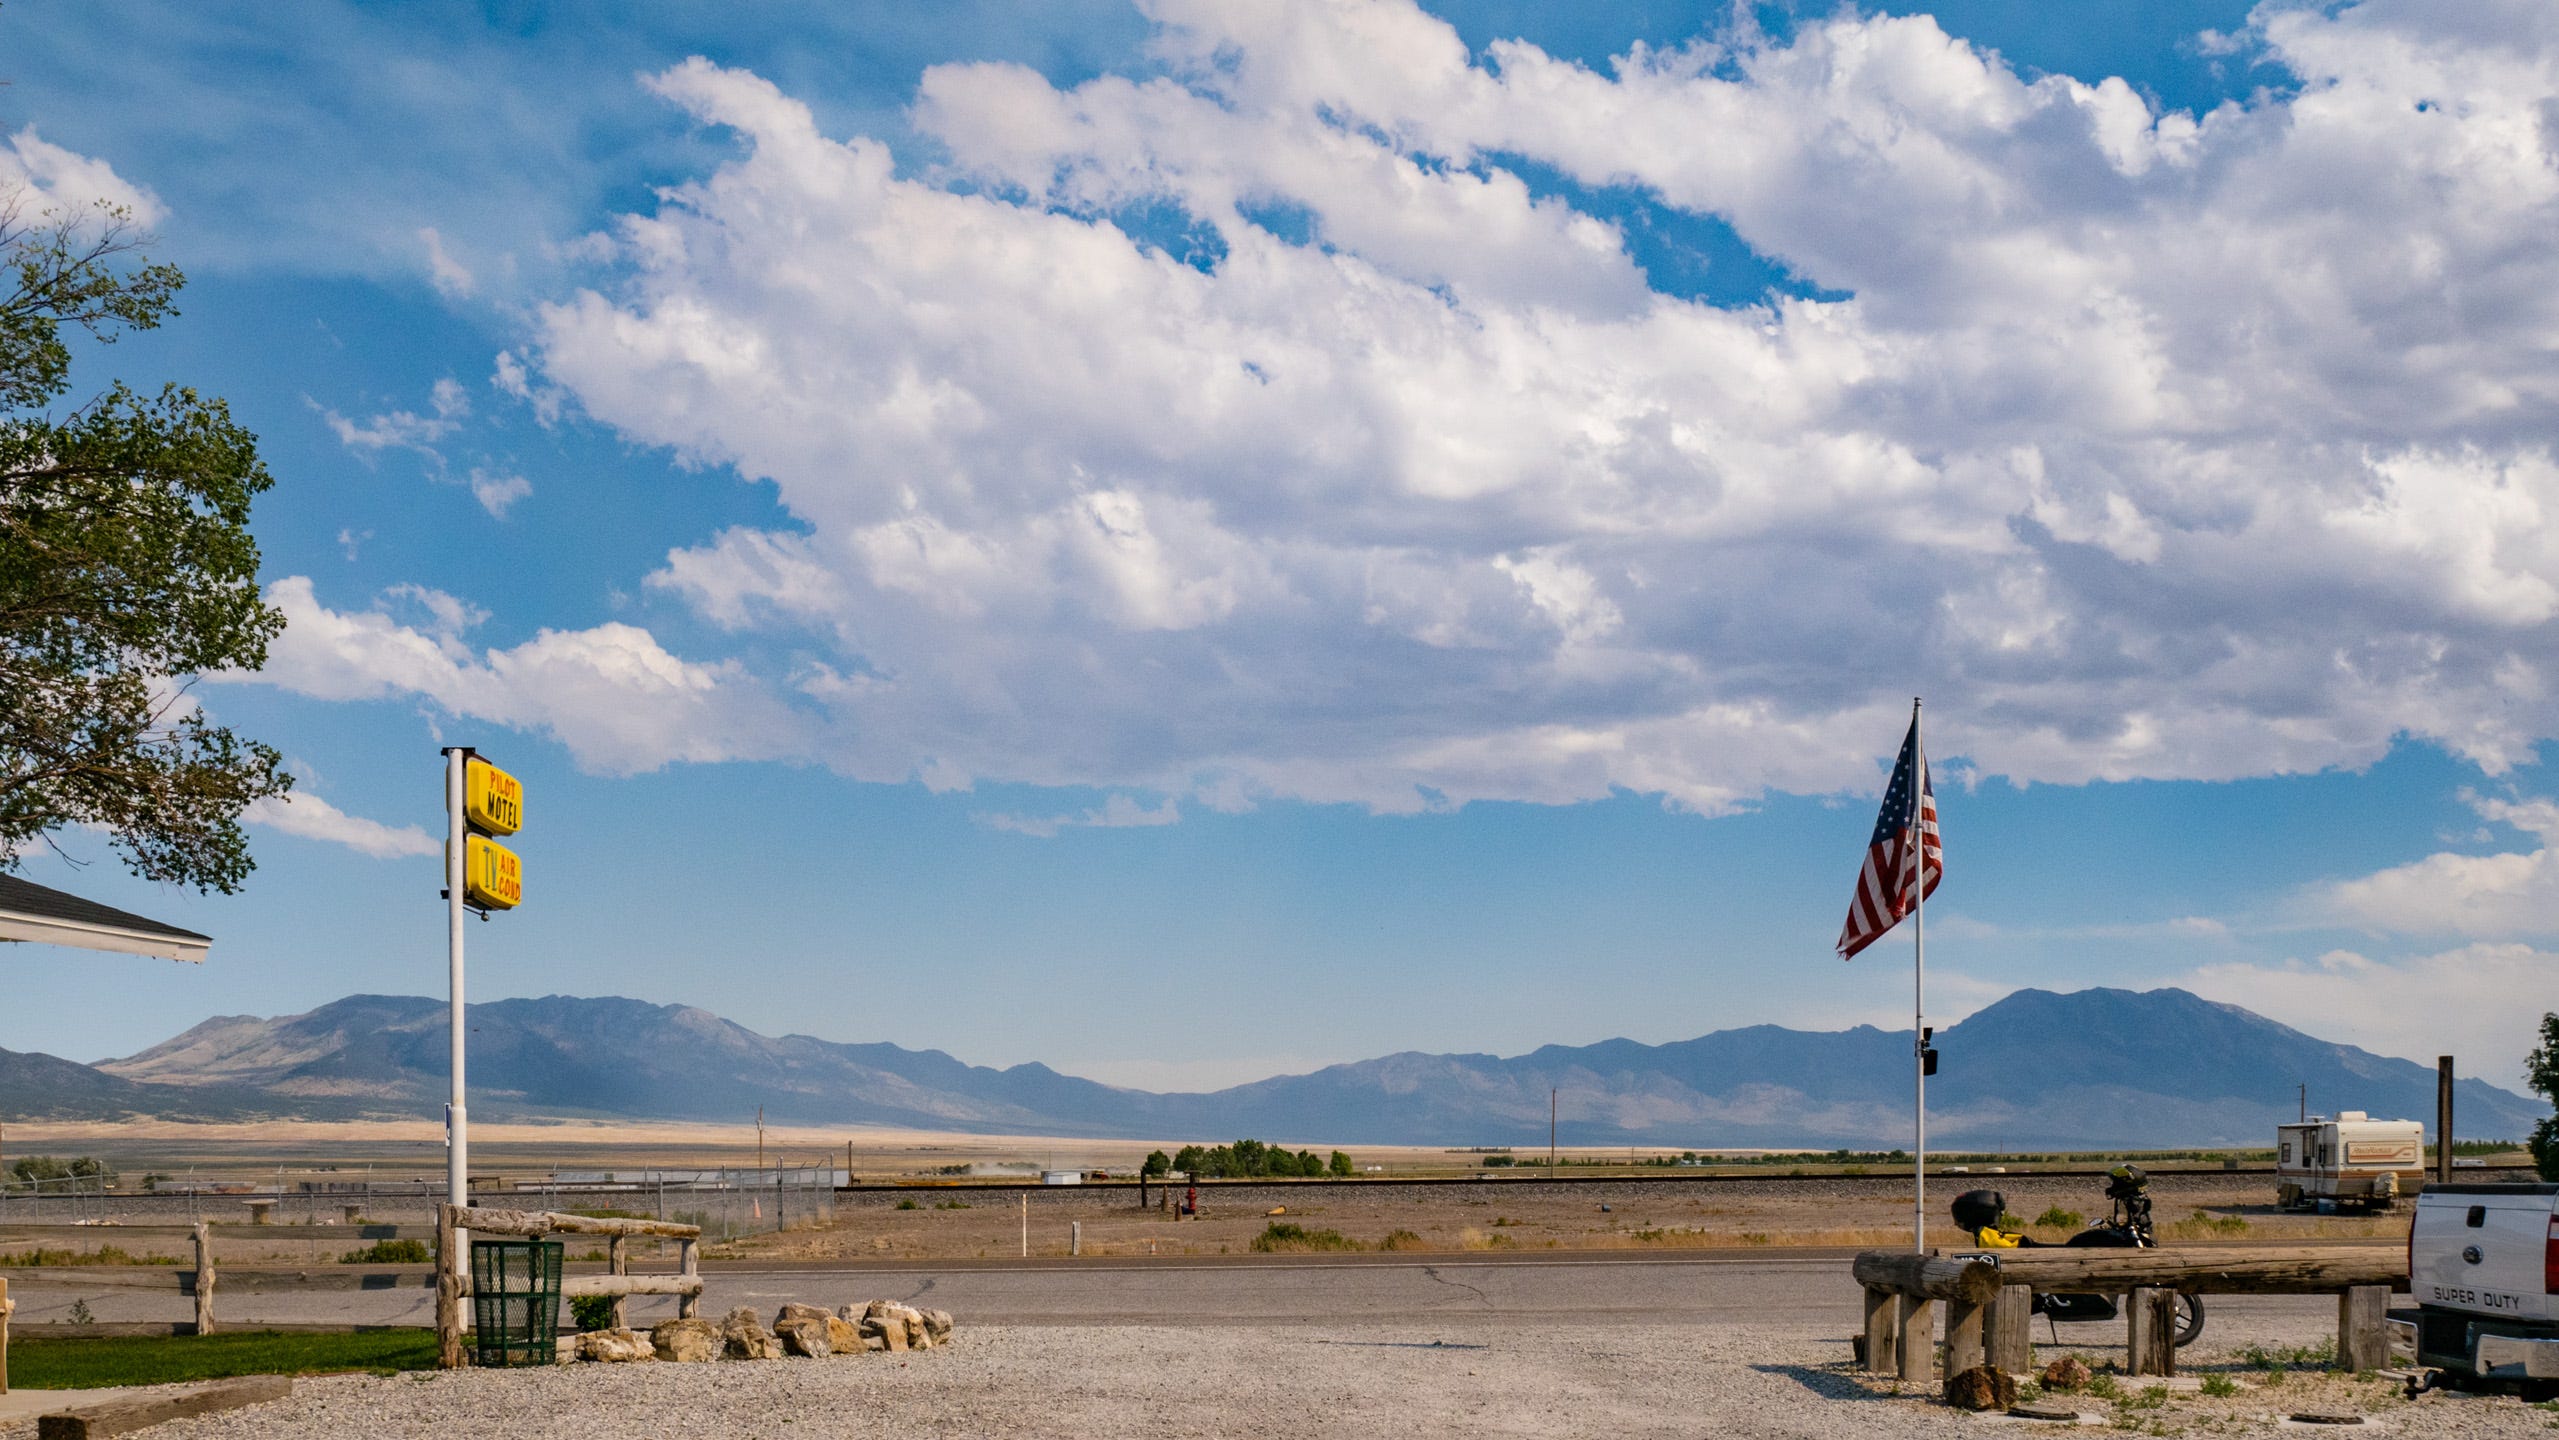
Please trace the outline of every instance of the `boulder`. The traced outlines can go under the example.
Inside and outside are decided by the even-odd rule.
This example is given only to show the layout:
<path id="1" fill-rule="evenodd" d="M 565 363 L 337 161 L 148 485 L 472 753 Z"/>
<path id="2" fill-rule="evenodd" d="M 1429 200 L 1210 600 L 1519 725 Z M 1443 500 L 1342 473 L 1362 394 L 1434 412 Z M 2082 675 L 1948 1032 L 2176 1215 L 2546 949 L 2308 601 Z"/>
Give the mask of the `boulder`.
<path id="1" fill-rule="evenodd" d="M 2090 1367 L 2076 1356 L 2064 1356 L 2045 1367 L 2041 1375 L 2042 1386 L 2047 1390 L 2073 1392 L 2083 1389 L 2093 1378 Z"/>
<path id="2" fill-rule="evenodd" d="M 774 1327 L 777 1332 L 784 1322 L 807 1320 L 822 1321 L 830 1317 L 830 1313 L 821 1307 L 794 1302 L 783 1304 L 777 1312 Z"/>
<path id="3" fill-rule="evenodd" d="M 1996 1367 L 1984 1365 L 1970 1368 L 1948 1378 L 1944 1387 L 1944 1399 L 1951 1407 L 1969 1411 L 2007 1410 L 2017 1401 L 2017 1386 L 2014 1378 Z"/>
<path id="4" fill-rule="evenodd" d="M 651 1338 L 629 1328 L 615 1328 L 580 1333 L 576 1338 L 576 1349 L 579 1360 L 588 1362 L 619 1363 L 653 1360 L 656 1352 Z"/>
<path id="5" fill-rule="evenodd" d="M 932 1309 L 921 1310 L 929 1334 L 936 1344 L 947 1343 L 955 1329 L 955 1321 L 949 1312 Z"/>
<path id="6" fill-rule="evenodd" d="M 755 1311 L 750 1307 L 738 1307 L 725 1317 L 720 1326 L 724 1356 L 732 1359 L 755 1360 L 778 1359 L 783 1354 L 780 1341 L 762 1327 Z"/>
<path id="7" fill-rule="evenodd" d="M 650 1337 L 654 1352 L 660 1360 L 675 1362 L 699 1362 L 719 1359 L 723 1346 L 723 1337 L 720 1330 L 705 1320 L 685 1318 L 662 1321 L 651 1328 Z"/>
<path id="8" fill-rule="evenodd" d="M 899 1317 L 905 1328 L 910 1349 L 927 1349 L 937 1343 L 921 1313 L 911 1309 Z"/>
<path id="9" fill-rule="evenodd" d="M 867 1347 L 856 1323 L 837 1316 L 829 1316 L 825 1321 L 831 1353 L 839 1355 L 862 1353 Z"/>
<path id="10" fill-rule="evenodd" d="M 832 1353 L 826 1318 L 781 1318 L 776 1321 L 775 1332 L 785 1353 L 811 1358 L 826 1358 Z"/>

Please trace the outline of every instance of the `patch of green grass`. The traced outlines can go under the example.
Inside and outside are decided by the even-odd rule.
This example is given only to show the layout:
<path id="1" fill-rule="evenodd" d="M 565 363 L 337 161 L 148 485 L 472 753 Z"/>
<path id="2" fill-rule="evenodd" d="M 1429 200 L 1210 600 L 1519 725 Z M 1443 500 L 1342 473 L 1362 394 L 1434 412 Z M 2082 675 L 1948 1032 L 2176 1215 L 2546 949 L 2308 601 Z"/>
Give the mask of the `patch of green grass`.
<path id="1" fill-rule="evenodd" d="M 391 1239 L 378 1241 L 367 1247 L 347 1252 L 340 1258 L 343 1264 L 379 1264 L 424 1263 L 432 1259 L 431 1251 L 425 1242 L 415 1239 Z"/>
<path id="2" fill-rule="evenodd" d="M 903 1211 L 921 1210 L 923 1206 L 916 1200 L 910 1197 L 899 1200 L 894 1208 Z"/>
<path id="3" fill-rule="evenodd" d="M 2118 1401 L 2118 1408 L 2125 1411 L 2151 1410 L 2164 1408 L 2169 1400 L 2169 1389 L 2163 1385 L 2152 1385 L 2135 1394 L 2125 1396 Z"/>
<path id="4" fill-rule="evenodd" d="M 10 1343 L 10 1381 L 14 1387 L 30 1389 L 74 1389 L 171 1383 L 256 1374 L 294 1374 L 363 1371 L 380 1374 L 433 1368 L 437 1362 L 437 1340 L 431 1329 L 393 1329 L 342 1334 L 246 1331 L 211 1335 L 87 1338 L 39 1338 L 20 1331 Z"/>
<path id="5" fill-rule="evenodd" d="M 2080 1212 L 2064 1208 L 2056 1204 L 2049 1207 L 2031 1222 L 2039 1227 L 2076 1229 L 2084 1224 L 2084 1215 Z"/>
<path id="6" fill-rule="evenodd" d="M 2120 1385 L 2112 1374 L 2099 1371 L 2086 1386 L 2086 1393 L 2097 1398 L 2112 1401 L 2122 1399 L 2125 1395 Z"/>
<path id="7" fill-rule="evenodd" d="M 136 1256 L 115 1245 L 102 1245 L 97 1250 L 87 1251 L 41 1247 L 0 1256 L 0 1266 L 16 1267 L 118 1265 L 176 1265 L 181 1262 L 174 1256 Z"/>
<path id="8" fill-rule="evenodd" d="M 964 1200 L 953 1199 L 939 1202 L 933 1208 L 940 1210 L 964 1210 L 973 1208 L 971 1203 Z"/>
<path id="9" fill-rule="evenodd" d="M 2226 1374 L 2217 1373 L 2204 1377 L 2199 1392 L 2207 1397 L 2224 1398 L 2237 1395 L 2238 1387 L 2234 1380 Z"/>
<path id="10" fill-rule="evenodd" d="M 2294 1368 L 2328 1369 L 2335 1361 L 2335 1343 L 2332 1336 L 2308 1345 L 2288 1347 L 2274 1347 L 2252 1344 L 2237 1351 L 2234 1358 L 2245 1367 L 2264 1369 L 2277 1375 Z"/>
<path id="11" fill-rule="evenodd" d="M 654 1215 L 644 1212 L 621 1209 L 599 1207 L 574 1209 L 562 1212 L 587 1218 L 606 1219 L 655 1219 Z"/>

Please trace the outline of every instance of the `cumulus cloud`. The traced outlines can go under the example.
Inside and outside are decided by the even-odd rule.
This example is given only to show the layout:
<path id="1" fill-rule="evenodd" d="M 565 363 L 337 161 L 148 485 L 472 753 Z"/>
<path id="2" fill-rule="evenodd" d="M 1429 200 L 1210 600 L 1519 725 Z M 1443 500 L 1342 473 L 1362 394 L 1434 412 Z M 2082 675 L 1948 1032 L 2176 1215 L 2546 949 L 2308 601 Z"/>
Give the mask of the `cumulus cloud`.
<path id="1" fill-rule="evenodd" d="M 0 150 L 0 198 L 16 193 L 21 219 L 33 219 L 44 211 L 80 212 L 102 204 L 125 210 L 135 223 L 149 227 L 165 217 L 165 207 L 151 189 L 123 179 L 108 162 L 81 155 L 42 140 L 32 124 L 16 132 Z"/>
<path id="2" fill-rule="evenodd" d="M 439 474 L 446 463 L 438 444 L 457 432 L 470 414 L 469 394 L 450 377 L 438 380 L 431 390 L 428 414 L 397 408 L 358 421 L 312 402 L 331 431 L 345 448 L 368 459 L 388 449 L 405 449 L 423 456 Z"/>
<path id="3" fill-rule="evenodd" d="M 532 493 L 531 483 L 520 475 L 475 466 L 468 473 L 468 484 L 474 497 L 493 518 L 503 519 L 514 504 Z"/>
<path id="4" fill-rule="evenodd" d="M 1711 812 L 1766 793 L 1870 787 L 1913 692 L 1931 697 L 1937 750 L 2021 781 L 2240 776 L 2366 763 L 2411 734 L 2498 771 L 2559 730 L 2549 656 L 2559 652 L 2559 375 L 2547 339 L 2559 330 L 2559 21 L 2531 0 L 2263 9 L 2246 41 L 2293 82 L 2202 115 L 2156 112 L 2123 81 L 2025 76 L 1920 17 L 1839 16 L 1774 42 L 1735 32 L 1589 69 L 1510 42 L 1481 55 L 1410 3 L 1150 0 L 1156 68 L 1063 86 L 1012 64 L 948 64 L 923 75 L 912 116 L 946 159 L 920 170 L 873 138 L 823 133 L 805 104 L 760 77 L 692 60 L 648 82 L 741 150 L 586 246 L 610 282 L 558 299 L 495 368 L 499 390 L 770 486 L 796 524 L 729 531 L 672 554 L 650 584 L 804 669 L 723 679 L 788 705 L 811 757 L 861 775 L 1095 785 L 1172 796 L 1295 796 L 1412 810 L 1488 796 L 1562 802 L 1631 789 Z M 1719 221 L 1823 295 L 1724 307 L 1660 292 L 1576 194 L 1595 189 Z"/>
<path id="5" fill-rule="evenodd" d="M 306 789 L 299 789 L 284 796 L 263 798 L 250 804 L 243 816 L 248 822 L 296 836 L 339 845 L 379 859 L 440 855 L 440 841 L 416 825 L 393 826 L 348 814 Z"/>
<path id="6" fill-rule="evenodd" d="M 611 774 L 641 773 L 675 762 L 805 758 L 814 749 L 800 715 L 734 663 L 691 663 L 668 652 L 644 629 L 616 622 L 581 630 L 545 630 L 511 647 L 478 649 L 466 638 L 486 617 L 455 597 L 421 587 L 404 587 L 363 610 L 339 611 L 321 603 L 311 580 L 296 575 L 271 584 L 266 597 L 288 621 L 265 666 L 251 678 L 315 698 L 348 701 L 419 697 L 452 716 L 554 735 L 584 769 Z M 422 623 L 410 623 L 393 612 L 403 607 L 418 611 Z"/>
<path id="7" fill-rule="evenodd" d="M 418 235 L 425 252 L 430 282 L 439 293 L 449 298 L 468 298 L 477 290 L 477 279 L 471 270 L 448 252 L 437 227 L 420 227 Z"/>
<path id="8" fill-rule="evenodd" d="M 2523 1057 L 2535 1045 L 2545 999 L 2559 989 L 2559 955 L 2519 943 L 2479 943 L 2418 958 L 2385 961 L 2344 950 L 2276 964 L 2228 963 L 2202 966 L 2174 982 L 2203 996 L 2283 1018 L 2322 1037 L 2426 1063 L 2447 1052 L 2459 1056 L 2465 1072 L 2522 1091 Z"/>
<path id="9" fill-rule="evenodd" d="M 2496 939 L 2559 935 L 2559 856 L 2551 848 L 2559 838 L 2559 803 L 2546 799 L 2513 800 L 2474 794 L 2466 797 L 2484 820 L 2526 833 L 2539 843 L 2529 851 L 2476 855 L 2448 852 L 2321 888 L 2304 899 L 2304 910 L 2387 933 Z"/>

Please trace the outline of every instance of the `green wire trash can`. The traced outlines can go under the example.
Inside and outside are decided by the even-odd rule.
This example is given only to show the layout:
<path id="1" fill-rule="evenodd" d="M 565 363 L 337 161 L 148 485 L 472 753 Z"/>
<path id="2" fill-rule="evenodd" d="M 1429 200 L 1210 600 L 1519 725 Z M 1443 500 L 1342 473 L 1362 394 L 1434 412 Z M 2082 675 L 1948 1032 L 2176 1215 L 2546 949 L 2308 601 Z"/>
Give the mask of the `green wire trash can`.
<path id="1" fill-rule="evenodd" d="M 472 1240 L 471 1255 L 475 1328 L 474 1364 L 483 1367 L 555 1365 L 564 1248 L 562 1242 L 530 1239 Z"/>

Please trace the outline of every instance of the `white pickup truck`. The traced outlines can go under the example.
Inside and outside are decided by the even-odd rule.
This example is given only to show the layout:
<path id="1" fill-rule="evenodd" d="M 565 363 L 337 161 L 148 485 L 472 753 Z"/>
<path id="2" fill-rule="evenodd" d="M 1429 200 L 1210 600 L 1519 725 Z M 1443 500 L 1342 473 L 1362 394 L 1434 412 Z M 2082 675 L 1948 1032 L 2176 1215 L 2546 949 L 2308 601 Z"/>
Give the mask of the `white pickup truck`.
<path id="1" fill-rule="evenodd" d="M 2517 1381 L 2538 1392 L 2559 1381 L 2559 1184 L 2455 1183 L 2429 1186 L 2418 1197 L 2409 1240 L 2410 1280 L 2416 1312 L 2392 1319 L 2399 1338 L 2412 1346 L 2419 1365 L 2443 1370 L 2454 1380 Z"/>

